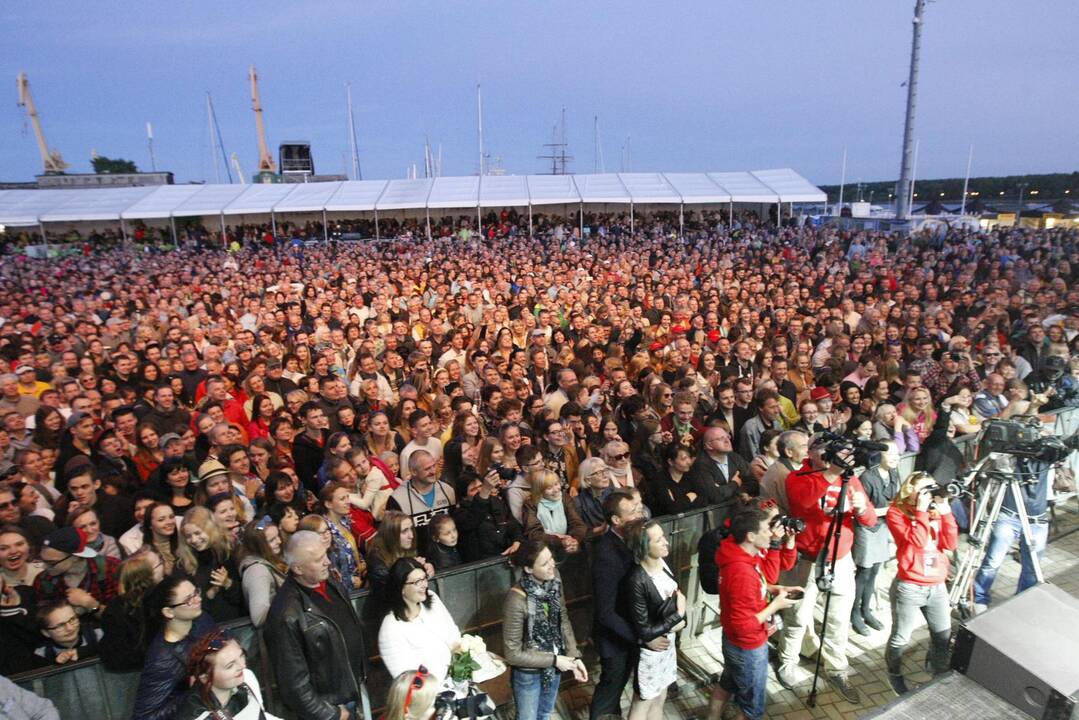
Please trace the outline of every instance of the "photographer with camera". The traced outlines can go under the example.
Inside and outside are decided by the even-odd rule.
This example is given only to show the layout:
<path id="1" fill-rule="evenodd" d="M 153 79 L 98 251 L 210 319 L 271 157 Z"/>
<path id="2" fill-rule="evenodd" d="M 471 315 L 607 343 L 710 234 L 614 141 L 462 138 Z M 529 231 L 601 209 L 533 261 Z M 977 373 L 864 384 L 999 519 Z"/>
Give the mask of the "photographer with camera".
<path id="1" fill-rule="evenodd" d="M 929 661 L 935 675 L 947 671 L 949 662 L 949 641 L 951 629 L 949 596 L 945 583 L 948 576 L 949 560 L 945 552 L 956 549 L 958 542 L 958 527 L 950 509 L 945 490 L 927 473 L 915 471 L 904 481 L 886 514 L 886 523 L 897 545 L 897 573 L 890 592 L 893 622 L 885 656 L 890 685 L 901 696 L 908 689 L 902 673 L 902 655 L 920 614 L 924 615 L 929 625 L 930 637 Z"/>
<path id="2" fill-rule="evenodd" d="M 842 464 L 853 464 L 853 448 L 834 435 L 820 433 L 811 442 L 808 466 L 789 475 L 785 481 L 791 515 L 805 523 L 805 529 L 798 534 L 796 542 L 799 558 L 792 575 L 804 589 L 804 598 L 782 616 L 786 625 L 783 633 L 777 678 L 784 687 L 791 689 L 800 682 L 796 670 L 800 652 L 810 658 L 819 650 L 828 669 L 827 679 L 845 700 L 857 704 L 861 694 L 849 683 L 846 651 L 855 587 L 855 566 L 851 555 L 854 522 L 869 526 L 876 524 L 876 513 L 857 477 L 850 477 L 842 506 L 843 514 L 831 587 L 832 604 L 821 642 L 812 631 L 814 606 L 823 593 L 818 590 L 816 566 L 819 558 L 829 564 L 833 559 L 833 516 L 837 511 L 844 481 Z"/>
<path id="3" fill-rule="evenodd" d="M 764 502 L 760 508 L 751 508 L 738 513 L 731 521 L 730 535 L 721 543 L 715 555 L 715 561 L 720 570 L 719 587 L 724 666 L 718 685 L 713 690 L 707 719 L 719 720 L 732 696 L 746 719 L 755 720 L 764 714 L 768 666 L 768 638 L 780 628 L 778 613 L 795 605 L 802 589 L 776 585 L 780 571 L 790 569 L 796 563 L 795 530 L 790 523 L 779 522 L 778 509 L 773 502 Z"/>

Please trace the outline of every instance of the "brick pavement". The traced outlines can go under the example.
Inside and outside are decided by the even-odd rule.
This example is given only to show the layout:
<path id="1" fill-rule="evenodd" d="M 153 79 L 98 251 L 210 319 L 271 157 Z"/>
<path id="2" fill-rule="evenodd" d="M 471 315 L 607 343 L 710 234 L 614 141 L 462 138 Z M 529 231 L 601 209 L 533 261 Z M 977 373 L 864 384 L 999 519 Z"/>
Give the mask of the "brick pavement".
<path id="1" fill-rule="evenodd" d="M 803 661 L 806 681 L 792 692 L 781 687 L 770 673 L 767 717 L 776 720 L 810 720 L 856 718 L 895 699 L 888 683 L 883 658 L 890 623 L 887 590 L 895 572 L 893 563 L 882 568 L 878 586 L 877 617 L 884 623 L 885 629 L 863 637 L 851 632 L 849 655 L 854 682 L 862 695 L 862 704 L 848 704 L 822 680 L 819 686 L 816 709 L 807 708 L 804 701 L 809 691 L 812 665 Z M 713 624 L 694 639 L 684 634 L 680 641 L 680 652 L 688 662 L 683 663 L 676 696 L 668 698 L 665 710 L 665 720 L 706 717 L 709 685 L 703 680 L 707 674 L 721 671 L 720 630 Z M 1072 499 L 1058 513 L 1043 567 L 1047 579 L 1079 598 L 1079 504 Z M 927 682 L 931 676 L 920 668 L 928 646 L 928 634 L 923 621 L 915 632 L 904 658 L 907 679 L 916 683 Z M 592 687 L 568 688 L 560 695 L 558 713 L 567 720 L 584 720 L 587 716 Z M 1000 599 L 1014 590 L 1019 574 L 1019 562 L 1009 559 L 1000 570 L 993 588 Z M 630 696 L 628 691 L 623 698 L 623 706 L 628 711 Z M 589 672 L 598 673 L 598 666 L 592 665 Z"/>

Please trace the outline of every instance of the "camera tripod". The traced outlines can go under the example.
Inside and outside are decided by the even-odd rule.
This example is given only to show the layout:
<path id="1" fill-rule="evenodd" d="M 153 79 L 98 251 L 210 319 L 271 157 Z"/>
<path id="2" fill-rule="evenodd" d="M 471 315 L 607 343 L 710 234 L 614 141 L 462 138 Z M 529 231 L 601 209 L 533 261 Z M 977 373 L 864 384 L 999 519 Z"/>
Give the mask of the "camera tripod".
<path id="1" fill-rule="evenodd" d="M 976 513 L 970 524 L 967 546 L 957 566 L 949 595 L 950 604 L 959 610 L 961 617 L 968 618 L 974 614 L 972 594 L 972 585 L 987 552 L 995 524 L 1001 512 L 1007 492 L 1011 494 L 1021 527 L 1020 544 L 1025 543 L 1037 582 L 1041 584 L 1045 581 L 1035 547 L 1021 487 L 1027 481 L 1015 458 L 1002 453 L 991 453 L 971 471 L 973 475 L 990 460 L 994 461 L 994 469 L 986 474 L 988 483 L 977 504 Z"/>

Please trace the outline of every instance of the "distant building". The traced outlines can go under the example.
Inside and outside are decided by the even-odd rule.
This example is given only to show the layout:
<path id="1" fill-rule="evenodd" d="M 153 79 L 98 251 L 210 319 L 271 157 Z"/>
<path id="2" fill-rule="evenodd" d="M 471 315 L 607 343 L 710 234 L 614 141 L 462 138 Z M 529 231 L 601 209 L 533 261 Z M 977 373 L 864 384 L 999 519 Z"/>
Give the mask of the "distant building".
<path id="1" fill-rule="evenodd" d="M 98 174 L 94 173 L 49 174 L 36 176 L 37 187 L 45 189 L 65 188 L 95 188 L 169 185 L 174 184 L 174 177 L 172 172 L 138 172 L 134 173 Z"/>

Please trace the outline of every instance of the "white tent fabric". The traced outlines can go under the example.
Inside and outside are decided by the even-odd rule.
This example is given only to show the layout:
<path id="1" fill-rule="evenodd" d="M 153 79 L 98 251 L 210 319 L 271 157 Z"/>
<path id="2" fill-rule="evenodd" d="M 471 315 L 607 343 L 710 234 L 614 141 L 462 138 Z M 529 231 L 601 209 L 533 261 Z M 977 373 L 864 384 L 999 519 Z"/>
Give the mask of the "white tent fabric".
<path id="1" fill-rule="evenodd" d="M 40 215 L 40 222 L 67 222 L 119 220 L 121 212 L 153 191 L 152 187 L 129 187 L 112 189 L 97 188 L 84 190 L 72 195 L 69 201 Z"/>
<path id="2" fill-rule="evenodd" d="M 208 216 L 216 216 L 221 215 L 224 208 L 238 197 L 245 189 L 245 185 L 204 185 L 200 190 L 172 210 L 171 214 L 175 217 Z"/>
<path id="3" fill-rule="evenodd" d="M 734 202 L 753 203 L 774 203 L 779 202 L 778 194 L 760 181 L 750 173 L 740 172 L 726 172 L 724 173 L 708 173 L 708 176 L 722 188 L 729 192 Z"/>
<path id="4" fill-rule="evenodd" d="M 0 225 L 13 226 L 25 226 L 38 225 L 41 215 L 62 206 L 75 195 L 86 191 L 73 189 L 53 190 L 17 190 L 8 191 L 0 200 Z"/>
<path id="5" fill-rule="evenodd" d="M 292 212 L 300 213 L 323 212 L 326 204 L 339 189 L 342 184 L 341 181 L 320 183 L 303 183 L 295 185 L 295 189 L 287 196 L 272 207 L 273 212 L 278 213 Z"/>
<path id="6" fill-rule="evenodd" d="M 576 204 L 581 203 L 581 197 L 574 182 L 572 175 L 543 175 L 526 177 L 531 206 L 543 205 Z"/>
<path id="7" fill-rule="evenodd" d="M 408 180 L 385 180 L 291 184 L 223 185 L 173 185 L 150 188 L 114 188 L 39 190 L 12 190 L 0 192 L 0 225 L 23 226 L 46 222 L 69 222 L 126 219 L 161 219 L 170 217 L 366 211 L 381 211 L 595 204 L 613 205 L 650 204 L 788 203 L 825 201 L 825 194 L 792 169 L 783 168 L 745 172 L 688 173 L 617 173 L 589 175 L 469 176 Z"/>
<path id="8" fill-rule="evenodd" d="M 224 215 L 249 215 L 266 214 L 274 205 L 287 197 L 298 186 L 287 184 L 254 184 L 249 186 L 237 198 L 221 210 Z"/>
<path id="9" fill-rule="evenodd" d="M 754 171 L 750 173 L 762 183 L 776 192 L 783 202 L 826 202 L 826 194 L 790 169 L 777 169 Z"/>
<path id="10" fill-rule="evenodd" d="M 504 176 L 485 176 L 481 178 L 479 197 L 479 207 L 521 207 L 529 205 L 529 196 L 527 176 L 506 175 Z"/>
<path id="11" fill-rule="evenodd" d="M 659 173 L 620 173 L 617 177 L 619 178 L 635 204 L 678 204 L 682 203 L 682 198 L 664 176 Z"/>
<path id="12" fill-rule="evenodd" d="M 173 210 L 202 189 L 202 185 L 164 185 L 156 188 L 151 193 L 129 207 L 120 214 L 122 219 L 163 219 L 171 217 Z"/>
<path id="13" fill-rule="evenodd" d="M 347 181 L 342 183 L 340 188 L 327 202 L 325 208 L 326 212 L 366 212 L 374 210 L 377 202 L 387 186 L 388 182 L 384 180 L 370 180 L 368 181 Z"/>
<path id="14" fill-rule="evenodd" d="M 465 176 L 463 177 L 440 177 L 435 179 L 426 202 L 426 207 L 431 209 L 440 208 L 478 208 L 480 176 Z"/>
<path id="15" fill-rule="evenodd" d="M 380 211 L 387 210 L 397 210 L 425 208 L 434 180 L 430 179 L 416 179 L 414 180 L 390 180 L 382 195 L 376 204 L 376 209 Z"/>
<path id="16" fill-rule="evenodd" d="M 665 173 L 664 177 L 669 182 L 685 204 L 710 204 L 729 203 L 732 199 L 731 194 L 716 184 L 706 173 Z"/>
<path id="17" fill-rule="evenodd" d="M 574 175 L 574 181 L 579 191 L 581 202 L 588 204 L 598 203 L 611 204 L 628 204 L 633 201 L 629 193 L 617 174 Z"/>

